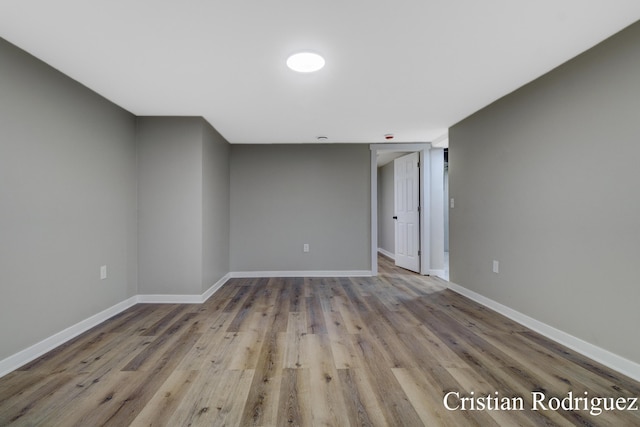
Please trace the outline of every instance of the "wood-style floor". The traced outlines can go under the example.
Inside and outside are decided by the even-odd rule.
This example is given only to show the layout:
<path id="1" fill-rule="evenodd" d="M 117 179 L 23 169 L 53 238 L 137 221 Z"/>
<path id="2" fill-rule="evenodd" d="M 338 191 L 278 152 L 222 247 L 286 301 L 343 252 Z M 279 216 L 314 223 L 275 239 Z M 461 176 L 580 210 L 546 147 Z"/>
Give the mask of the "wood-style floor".
<path id="1" fill-rule="evenodd" d="M 232 279 L 203 305 L 139 304 L 0 380 L 0 425 L 91 426 L 107 425 L 228 426 L 347 426 L 351 425 L 428 426 L 448 425 L 509 426 L 573 425 L 625 426 L 640 425 L 640 411 L 606 411 L 596 417 L 587 411 L 531 411 L 533 390 L 563 399 L 570 392 L 576 397 L 640 397 L 640 384 L 579 355 L 451 291 L 437 278 L 422 277 L 399 269 L 382 257 L 378 278 L 334 278 Z M 448 411 L 442 401 L 447 392 L 479 396 L 521 397 L 525 404 L 522 411 Z"/>

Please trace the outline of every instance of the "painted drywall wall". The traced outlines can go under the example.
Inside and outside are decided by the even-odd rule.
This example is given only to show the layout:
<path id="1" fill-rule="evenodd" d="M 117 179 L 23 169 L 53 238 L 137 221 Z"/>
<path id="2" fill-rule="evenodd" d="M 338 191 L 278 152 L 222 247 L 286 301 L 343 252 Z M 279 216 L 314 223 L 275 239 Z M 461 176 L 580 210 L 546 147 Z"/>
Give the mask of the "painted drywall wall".
<path id="1" fill-rule="evenodd" d="M 378 213 L 378 247 L 392 254 L 395 254 L 395 222 L 393 218 L 395 214 L 394 209 L 394 165 L 393 161 L 377 169 L 378 171 L 378 202 L 379 206 Z"/>
<path id="2" fill-rule="evenodd" d="M 450 210 L 450 272 L 452 281 L 538 320 L 630 360 L 640 363 L 640 346 L 637 339 L 637 328 L 639 324 L 640 278 L 640 190 L 639 145 L 640 125 L 640 24 L 635 24 L 578 57 L 450 128 L 449 171 L 450 196 L 455 199 L 455 207 Z M 492 260 L 499 260 L 500 274 L 492 273 Z"/>
<path id="3" fill-rule="evenodd" d="M 23 51 L 0 38 L 0 361 L 137 293 L 135 117 Z M 101 265 L 107 265 L 107 280 L 100 280 Z"/>
<path id="4" fill-rule="evenodd" d="M 184 295 L 201 295 L 229 272 L 229 143 L 204 120 L 198 117 L 139 117 L 137 123 L 138 160 L 139 228 L 139 286 L 141 294 Z"/>
<path id="5" fill-rule="evenodd" d="M 339 144 L 305 145 L 288 144 L 284 145 L 231 145 L 231 271 L 324 271 L 371 270 L 370 252 L 370 153 L 367 145 Z M 303 253 L 303 243 L 310 244 L 310 252 Z"/>
<path id="6" fill-rule="evenodd" d="M 432 274 L 444 275 L 444 253 L 445 243 L 444 220 L 444 152 L 443 148 L 432 148 L 429 152 L 429 178 L 430 192 L 429 205 L 430 213 L 429 217 L 430 227 L 430 268 Z"/>
<path id="7" fill-rule="evenodd" d="M 197 295 L 202 293 L 203 233 L 203 132 L 202 119 L 193 117 L 139 117 L 137 121 L 139 218 L 138 238 L 139 288 L 141 294 L 168 294 Z"/>
<path id="8" fill-rule="evenodd" d="M 444 201 L 443 205 L 444 213 L 444 251 L 449 253 L 449 204 L 450 206 L 449 197 L 448 170 L 445 166 L 444 177 Z"/>
<path id="9" fill-rule="evenodd" d="M 229 256 L 230 234 L 230 170 L 229 166 L 230 154 L 230 145 L 216 130 L 203 120 L 202 122 L 203 130 L 202 205 L 203 209 L 202 226 L 203 232 L 202 255 L 202 277 L 201 292 L 205 292 L 230 271 Z"/>

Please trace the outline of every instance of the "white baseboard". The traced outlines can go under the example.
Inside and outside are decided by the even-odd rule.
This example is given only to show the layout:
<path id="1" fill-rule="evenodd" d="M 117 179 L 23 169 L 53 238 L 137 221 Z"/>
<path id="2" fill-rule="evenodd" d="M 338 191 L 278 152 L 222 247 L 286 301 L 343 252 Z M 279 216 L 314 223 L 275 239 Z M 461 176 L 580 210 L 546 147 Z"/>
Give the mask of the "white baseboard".
<path id="1" fill-rule="evenodd" d="M 378 248 L 378 252 L 393 260 L 395 260 L 395 254 L 388 251 L 382 248 Z"/>
<path id="2" fill-rule="evenodd" d="M 169 304 L 197 304 L 202 303 L 202 295 L 190 295 L 168 294 L 145 294 L 138 296 L 138 302 L 141 303 Z"/>
<path id="3" fill-rule="evenodd" d="M 429 275 L 432 276 L 436 276 L 442 278 L 443 280 L 447 280 L 446 277 L 446 273 L 444 269 L 431 269 L 433 270 L 429 270 Z"/>
<path id="4" fill-rule="evenodd" d="M 225 284 L 231 275 L 226 274 L 206 291 L 201 295 L 136 295 L 80 322 L 33 345 L 19 352 L 0 361 L 0 378 L 5 375 L 36 359 L 47 352 L 52 350 L 84 332 L 114 316 L 138 303 L 175 303 L 198 304 L 203 303 Z"/>
<path id="5" fill-rule="evenodd" d="M 200 295 L 160 294 L 148 294 L 138 295 L 138 302 L 141 303 L 176 304 L 199 304 L 203 303 L 225 284 L 230 279 L 230 274 L 228 273 L 210 287 L 207 291 Z"/>
<path id="6" fill-rule="evenodd" d="M 585 341 L 521 313 L 482 295 L 454 283 L 449 282 L 449 288 L 454 291 L 479 303 L 547 337 L 583 355 L 608 367 L 640 382 L 640 364 L 629 360 Z"/>
<path id="7" fill-rule="evenodd" d="M 32 361 L 59 346 L 114 316 L 131 307 L 138 302 L 138 296 L 133 296 L 80 322 L 65 329 L 15 354 L 0 361 L 0 377 L 5 375 Z"/>
<path id="8" fill-rule="evenodd" d="M 216 292 L 231 278 L 230 273 L 227 273 L 220 279 L 215 283 L 206 291 L 201 295 L 202 301 L 200 302 L 204 303 L 205 302 Z"/>
<path id="9" fill-rule="evenodd" d="M 230 273 L 230 278 L 256 278 L 299 277 L 370 277 L 374 275 L 371 270 L 349 270 L 345 271 L 254 271 L 234 272 Z"/>
<path id="10" fill-rule="evenodd" d="M 131 297 L 35 344 L 19 352 L 0 361 L 0 378 L 59 346 L 138 303 L 203 303 L 225 284 L 228 278 L 280 277 L 362 277 L 371 276 L 371 271 L 276 271 L 274 272 L 238 272 L 228 273 L 201 295 L 139 295 Z M 470 290 L 454 283 L 449 282 L 450 289 L 483 305 L 559 343 L 640 382 L 640 364 L 631 361 L 573 336 L 530 317 Z"/>
<path id="11" fill-rule="evenodd" d="M 61 331 L 31 346 L 0 361 L 0 378 L 74 338 L 84 332 L 116 315 L 138 303 L 175 303 L 198 304 L 203 303 L 217 291 L 232 277 L 244 278 L 263 277 L 364 277 L 373 276 L 371 271 L 353 270 L 355 271 L 281 271 L 259 272 L 242 272 L 228 273 L 219 280 L 201 295 L 172 295 L 156 294 L 136 295 Z"/>

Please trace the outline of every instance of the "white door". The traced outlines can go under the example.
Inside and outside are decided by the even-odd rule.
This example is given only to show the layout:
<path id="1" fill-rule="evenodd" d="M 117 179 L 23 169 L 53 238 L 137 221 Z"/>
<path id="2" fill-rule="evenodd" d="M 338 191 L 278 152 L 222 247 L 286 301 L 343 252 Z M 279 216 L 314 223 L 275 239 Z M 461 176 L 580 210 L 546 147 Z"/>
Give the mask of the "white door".
<path id="1" fill-rule="evenodd" d="M 394 160 L 395 211 L 395 262 L 397 266 L 416 272 L 420 271 L 419 247 L 420 249 L 419 232 L 419 153 L 413 153 Z"/>

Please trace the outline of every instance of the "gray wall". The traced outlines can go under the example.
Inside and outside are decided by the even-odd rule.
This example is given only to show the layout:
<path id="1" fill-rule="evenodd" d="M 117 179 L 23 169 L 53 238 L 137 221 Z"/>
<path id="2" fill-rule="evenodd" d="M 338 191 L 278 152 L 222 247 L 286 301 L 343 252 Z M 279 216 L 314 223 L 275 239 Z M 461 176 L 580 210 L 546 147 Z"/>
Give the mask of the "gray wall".
<path id="1" fill-rule="evenodd" d="M 441 148 L 432 148 L 429 152 L 429 177 L 430 193 L 429 198 L 430 246 L 430 268 L 432 272 L 442 275 L 445 269 L 444 260 L 445 245 L 444 196 L 444 150 Z"/>
<path id="2" fill-rule="evenodd" d="M 139 294 L 200 294 L 202 285 L 202 196 L 203 192 L 202 177 L 203 160 L 202 155 L 202 132 L 201 119 L 190 117 L 139 117 L 138 122 L 138 142 L 139 242 Z"/>
<path id="3" fill-rule="evenodd" d="M 444 213 L 444 251 L 447 252 L 449 251 L 449 205 L 450 207 L 449 196 L 448 171 L 449 170 L 445 169 L 444 174 L 444 201 L 443 205 Z"/>
<path id="4" fill-rule="evenodd" d="M 0 360 L 13 354 L 136 294 L 136 180 L 135 117 L 0 38 Z M 108 265 L 108 280 L 99 280 L 100 265 Z"/>
<path id="5" fill-rule="evenodd" d="M 370 249 L 370 151 L 367 145 L 231 145 L 231 270 L 236 271 L 371 270 Z M 310 243 L 310 253 L 302 253 L 303 243 Z"/>
<path id="6" fill-rule="evenodd" d="M 392 161 L 378 169 L 378 247 L 395 255 L 395 222 L 393 218 L 395 214 L 394 209 L 394 199 L 395 195 L 394 182 L 394 162 Z"/>
<path id="7" fill-rule="evenodd" d="M 191 117 L 140 117 L 138 121 L 138 142 L 139 242 L 139 293 L 144 294 L 171 294 L 200 295 L 228 272 L 229 220 L 229 144 L 201 118 Z"/>
<path id="8" fill-rule="evenodd" d="M 202 221 L 203 235 L 202 263 L 203 267 L 201 292 L 204 292 L 230 271 L 229 255 L 230 237 L 230 145 L 216 130 L 203 120 L 202 124 L 203 130 L 203 179 L 202 194 L 203 217 Z"/>
<path id="9" fill-rule="evenodd" d="M 640 262 L 640 170 L 638 163 L 640 156 L 640 24 L 636 24 L 575 59 L 459 123 L 450 130 L 450 196 L 455 198 L 455 208 L 450 210 L 451 280 L 456 283 L 593 344 L 636 362 L 640 362 L 640 346 L 637 339 L 637 329 L 640 324 Z M 500 274 L 491 273 L 493 259 L 500 261 Z"/>

